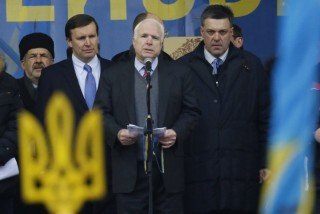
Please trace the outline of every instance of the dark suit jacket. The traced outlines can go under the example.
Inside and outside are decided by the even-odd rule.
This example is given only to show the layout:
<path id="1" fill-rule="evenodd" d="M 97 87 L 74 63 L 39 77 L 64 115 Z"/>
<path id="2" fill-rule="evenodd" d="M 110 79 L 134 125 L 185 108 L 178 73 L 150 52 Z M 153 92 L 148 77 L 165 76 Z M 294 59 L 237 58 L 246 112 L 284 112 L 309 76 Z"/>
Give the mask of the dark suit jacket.
<path id="1" fill-rule="evenodd" d="M 67 96 L 70 101 L 72 106 L 75 113 L 76 125 L 78 125 L 82 116 L 89 110 L 86 103 L 81 91 L 75 72 L 73 65 L 72 59 L 71 58 L 62 61 L 58 63 L 52 65 L 44 69 L 40 78 L 38 88 L 38 98 L 36 102 L 36 107 L 38 116 L 41 122 L 44 122 L 44 118 L 46 105 L 52 94 L 56 91 L 61 91 Z M 109 210 L 106 213 L 114 213 L 115 206 L 110 198 L 114 197 L 109 191 L 107 200 L 97 203 L 98 204 L 92 208 L 94 209 L 93 213 L 104 213 L 103 209 Z M 110 61 L 99 57 L 101 68 L 101 76 L 112 63 Z M 110 155 L 106 155 L 107 161 L 107 171 L 108 179 L 110 180 L 111 173 L 109 165 L 111 161 Z M 86 207 L 83 211 L 83 213 L 91 213 Z M 109 153 L 107 147 L 105 153 Z M 101 81 L 101 77 L 100 78 L 99 85 Z"/>
<path id="2" fill-rule="evenodd" d="M 35 101 L 36 97 L 35 93 L 32 93 L 32 90 L 38 90 L 33 88 L 31 80 L 27 79 L 29 78 L 25 76 L 17 80 L 19 86 L 19 90 L 21 98 L 22 101 L 25 109 L 35 114 Z"/>
<path id="3" fill-rule="evenodd" d="M 63 92 L 67 96 L 71 103 L 74 110 L 77 124 L 81 118 L 88 110 L 86 102 L 81 91 L 73 65 L 72 59 L 67 59 L 62 61 L 43 69 L 42 75 L 39 80 L 38 91 L 38 97 L 36 107 L 38 116 L 43 123 L 44 119 L 45 109 L 48 101 L 51 97 L 54 92 L 59 91 Z M 100 62 L 101 66 L 101 76 L 111 64 L 110 61 L 99 57 Z"/>
<path id="4" fill-rule="evenodd" d="M 136 124 L 135 112 L 134 83 L 134 60 L 124 62 L 118 63 L 102 75 L 96 101 L 96 105 L 103 108 L 107 142 L 112 147 L 112 159 L 113 189 L 115 193 L 123 193 L 132 192 L 135 186 L 137 175 L 137 143 L 130 146 L 122 146 L 116 137 L 120 129 L 124 129 L 129 123 Z M 192 81 L 192 75 L 188 68 L 173 61 L 164 61 L 159 59 L 158 69 L 159 85 L 159 90 L 158 123 L 159 127 L 166 127 L 174 130 L 177 134 L 177 141 L 175 145 L 168 149 L 164 149 L 164 186 L 168 192 L 181 192 L 184 188 L 183 143 L 186 141 L 199 116 L 195 93 Z"/>

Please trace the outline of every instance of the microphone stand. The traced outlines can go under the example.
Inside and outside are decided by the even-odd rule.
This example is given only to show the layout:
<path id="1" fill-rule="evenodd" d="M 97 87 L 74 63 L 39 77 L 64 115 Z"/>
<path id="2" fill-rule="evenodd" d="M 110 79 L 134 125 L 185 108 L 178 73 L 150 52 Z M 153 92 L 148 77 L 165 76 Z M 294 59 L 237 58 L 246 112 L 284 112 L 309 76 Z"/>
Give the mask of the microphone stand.
<path id="1" fill-rule="evenodd" d="M 153 122 L 151 113 L 150 102 L 150 91 L 152 87 L 151 82 L 150 69 L 146 78 L 147 82 L 147 90 L 146 97 L 147 109 L 146 128 L 145 130 L 146 142 L 145 142 L 147 150 L 146 167 L 146 172 L 148 176 L 149 186 L 149 214 L 153 214 L 153 183 L 152 174 L 153 168 L 152 170 L 153 163 L 152 165 L 153 159 L 153 127 L 152 122 Z"/>

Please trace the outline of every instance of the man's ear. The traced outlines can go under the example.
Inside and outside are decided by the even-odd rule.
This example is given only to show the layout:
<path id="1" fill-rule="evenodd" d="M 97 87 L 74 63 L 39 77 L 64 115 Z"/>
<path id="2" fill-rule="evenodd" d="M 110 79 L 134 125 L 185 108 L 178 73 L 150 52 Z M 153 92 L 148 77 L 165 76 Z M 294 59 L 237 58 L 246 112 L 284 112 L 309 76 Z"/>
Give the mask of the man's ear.
<path id="1" fill-rule="evenodd" d="M 72 48 L 72 44 L 70 39 L 65 40 L 67 41 L 67 43 L 68 47 Z"/>

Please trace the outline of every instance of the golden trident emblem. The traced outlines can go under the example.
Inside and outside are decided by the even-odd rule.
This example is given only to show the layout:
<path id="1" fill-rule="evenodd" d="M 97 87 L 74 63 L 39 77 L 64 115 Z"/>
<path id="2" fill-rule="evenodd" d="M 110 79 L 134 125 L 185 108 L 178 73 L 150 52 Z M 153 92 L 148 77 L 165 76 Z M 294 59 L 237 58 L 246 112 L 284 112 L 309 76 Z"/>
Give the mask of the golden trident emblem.
<path id="1" fill-rule="evenodd" d="M 47 136 L 45 135 L 42 127 L 32 114 L 26 112 L 22 112 L 19 117 L 20 168 L 22 187 L 22 198 L 28 203 L 44 203 L 50 213 L 69 214 L 77 212 L 85 201 L 101 198 L 107 191 L 104 169 L 102 125 L 101 112 L 98 110 L 94 110 L 86 114 L 83 118 L 79 126 L 76 136 L 74 136 L 74 115 L 71 105 L 65 96 L 61 93 L 55 93 L 50 101 L 46 110 L 46 114 Z"/>

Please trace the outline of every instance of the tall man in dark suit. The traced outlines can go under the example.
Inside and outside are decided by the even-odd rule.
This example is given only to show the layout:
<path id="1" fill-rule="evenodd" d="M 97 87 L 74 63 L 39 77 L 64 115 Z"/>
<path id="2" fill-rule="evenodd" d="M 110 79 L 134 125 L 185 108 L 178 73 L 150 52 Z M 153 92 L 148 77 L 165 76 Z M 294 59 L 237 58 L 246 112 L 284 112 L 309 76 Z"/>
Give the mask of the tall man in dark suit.
<path id="1" fill-rule="evenodd" d="M 236 48 L 231 44 L 233 17 L 233 13 L 230 8 L 222 5 L 210 5 L 203 12 L 201 16 L 201 33 L 203 40 L 195 50 L 181 59 L 185 63 L 192 69 L 200 107 L 202 114 L 199 122 L 194 132 L 192 144 L 186 145 L 186 199 L 185 203 L 186 213 L 256 213 L 258 204 L 260 183 L 267 178 L 268 170 L 265 169 L 264 160 L 269 120 L 269 104 L 268 81 L 261 62 L 257 57 L 250 53 Z"/>
<path id="2" fill-rule="evenodd" d="M 117 207 L 119 213 L 148 213 L 148 177 L 144 170 L 145 150 L 143 136 L 138 136 L 127 129 L 128 123 L 144 126 L 147 113 L 146 94 L 146 80 L 144 76 L 145 67 L 144 60 L 148 58 L 152 59 L 151 82 L 152 86 L 150 104 L 155 127 L 167 127 L 166 131 L 156 144 L 157 148 L 153 157 L 153 167 L 154 207 L 155 213 L 183 213 L 182 191 L 184 190 L 184 179 L 183 146 L 196 122 L 199 114 L 191 74 L 188 68 L 176 62 L 164 60 L 158 57 L 161 51 L 164 37 L 164 28 L 161 22 L 152 18 L 147 18 L 139 23 L 134 30 L 133 46 L 135 51 L 135 59 L 118 63 L 107 72 L 102 75 L 102 80 L 95 104 L 103 109 L 107 142 L 112 150 L 113 191 L 116 193 Z"/>
<path id="3" fill-rule="evenodd" d="M 19 91 L 17 83 L 15 79 L 5 72 L 5 65 L 4 56 L 0 53 L 0 167 L 3 167 L 11 158 L 16 158 L 17 152 L 17 113 L 22 106 L 21 101 L 19 97 Z M 18 182 L 18 176 L 12 177 L 0 180 L 0 212 L 5 213 L 12 214 L 14 210 L 14 197 L 16 194 Z"/>
<path id="4" fill-rule="evenodd" d="M 52 64 L 54 60 L 54 43 L 50 36 L 42 33 L 32 33 L 27 35 L 22 38 L 19 44 L 19 50 L 20 54 L 21 66 L 24 71 L 24 76 L 18 80 L 19 87 L 22 101 L 25 109 L 35 114 L 35 103 L 37 92 L 38 83 L 40 76 L 42 72 L 42 69 Z"/>
<path id="5" fill-rule="evenodd" d="M 69 48 L 72 48 L 72 57 L 57 63 L 44 69 L 43 74 L 39 81 L 37 108 L 40 120 L 44 121 L 46 105 L 54 92 L 61 91 L 67 96 L 71 103 L 75 113 L 76 123 L 77 125 L 81 118 L 87 111 L 92 109 L 96 91 L 98 88 L 100 80 L 100 75 L 103 74 L 110 65 L 111 62 L 98 56 L 99 34 L 98 24 L 94 18 L 85 14 L 79 14 L 70 18 L 65 25 L 65 34 Z M 107 199 L 104 204 L 96 204 L 92 207 L 94 213 L 101 213 L 105 212 L 110 213 L 114 213 L 113 205 L 109 199 Z M 92 213 L 92 210 L 86 208 L 83 213 Z M 113 197 L 110 192 L 108 197 Z"/>

